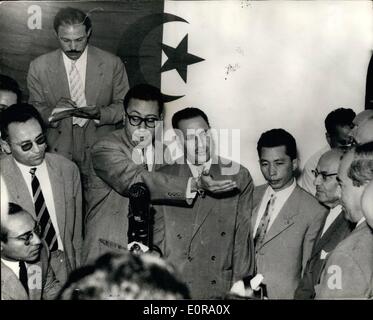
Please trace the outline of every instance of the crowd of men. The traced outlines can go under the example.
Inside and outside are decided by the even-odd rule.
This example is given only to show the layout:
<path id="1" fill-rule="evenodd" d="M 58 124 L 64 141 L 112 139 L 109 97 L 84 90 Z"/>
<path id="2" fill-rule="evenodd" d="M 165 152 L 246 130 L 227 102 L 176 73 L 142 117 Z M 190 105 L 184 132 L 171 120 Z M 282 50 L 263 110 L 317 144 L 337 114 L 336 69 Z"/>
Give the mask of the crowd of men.
<path id="1" fill-rule="evenodd" d="M 118 57 L 88 44 L 92 31 L 91 20 L 80 9 L 64 8 L 55 15 L 54 27 L 60 48 L 31 61 L 27 77 L 29 100 L 24 104 L 17 82 L 3 74 L 0 79 L 2 208 L 1 215 L 1 299 L 170 299 L 223 299 L 229 297 L 252 299 L 326 299 L 343 298 L 373 299 L 373 110 L 366 110 L 356 115 L 352 109 L 339 108 L 331 112 L 325 120 L 327 146 L 323 147 L 308 160 L 298 181 L 299 162 L 296 139 L 286 130 L 277 128 L 262 133 L 256 145 L 261 172 L 267 183 L 256 187 L 246 167 L 217 156 L 208 115 L 200 108 L 184 108 L 172 116 L 172 126 L 183 149 L 183 157 L 172 160 L 165 145 L 159 146 L 157 134 L 163 125 L 164 103 L 160 90 L 148 84 L 139 84 L 129 89 L 125 67 Z M 140 244 L 143 254 L 135 255 L 128 251 L 130 187 L 141 182 L 148 188 L 152 205 L 151 230 L 151 247 Z"/>

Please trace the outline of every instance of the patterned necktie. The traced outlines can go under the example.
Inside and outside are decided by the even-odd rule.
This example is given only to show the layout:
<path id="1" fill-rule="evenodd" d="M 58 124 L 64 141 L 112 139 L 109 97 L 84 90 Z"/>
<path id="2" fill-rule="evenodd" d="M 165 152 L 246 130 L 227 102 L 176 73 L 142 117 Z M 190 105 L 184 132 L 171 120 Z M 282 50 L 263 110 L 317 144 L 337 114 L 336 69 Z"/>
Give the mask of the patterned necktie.
<path id="1" fill-rule="evenodd" d="M 70 93 L 71 99 L 75 102 L 78 107 L 82 107 L 87 105 L 86 101 L 85 94 L 83 87 L 83 84 L 76 66 L 76 61 L 71 60 L 71 68 L 69 72 L 70 89 Z M 79 125 L 79 126 L 83 127 L 88 120 L 88 119 L 81 118 L 77 117 L 73 117 L 73 124 Z"/>
<path id="2" fill-rule="evenodd" d="M 27 269 L 24 261 L 20 261 L 19 264 L 19 279 L 25 289 L 27 293 L 28 295 L 29 293 L 28 282 L 28 278 Z"/>
<path id="3" fill-rule="evenodd" d="M 57 236 L 50 217 L 41 188 L 39 181 L 35 174 L 37 168 L 31 168 L 30 172 L 32 179 L 31 183 L 34 203 L 36 215 L 41 228 L 42 237 L 46 242 L 51 252 L 58 249 Z"/>
<path id="4" fill-rule="evenodd" d="M 148 171 L 149 171 L 149 168 L 147 164 L 147 160 L 145 150 L 145 148 L 141 149 L 142 151 L 142 160 L 144 168 Z"/>
<path id="5" fill-rule="evenodd" d="M 265 212 L 264 213 L 258 226 L 254 240 L 254 244 L 256 249 L 256 254 L 259 247 L 260 248 L 264 240 L 268 226 L 270 219 L 269 211 L 274 198 L 274 195 L 272 194 L 266 206 Z"/>

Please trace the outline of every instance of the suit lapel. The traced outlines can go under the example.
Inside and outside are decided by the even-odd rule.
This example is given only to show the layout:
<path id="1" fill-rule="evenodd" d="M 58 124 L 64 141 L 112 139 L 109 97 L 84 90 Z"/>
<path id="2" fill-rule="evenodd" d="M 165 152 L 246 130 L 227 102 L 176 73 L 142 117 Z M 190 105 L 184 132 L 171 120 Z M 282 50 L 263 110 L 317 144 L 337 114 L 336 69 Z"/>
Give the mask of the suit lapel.
<path id="1" fill-rule="evenodd" d="M 296 200 L 297 196 L 297 185 L 281 209 L 279 213 L 273 222 L 270 228 L 266 234 L 262 246 L 273 239 L 285 230 L 290 227 L 294 223 L 293 219 L 298 213 L 298 209 L 297 211 L 298 204 Z"/>
<path id="2" fill-rule="evenodd" d="M 87 59 L 86 75 L 85 92 L 87 105 L 93 105 L 97 99 L 99 92 L 98 87 L 99 89 L 103 80 L 104 70 L 104 66 L 105 68 L 104 62 L 97 54 L 91 46 L 88 46 Z"/>
<path id="3" fill-rule="evenodd" d="M 59 170 L 54 164 L 52 160 L 50 159 L 47 153 L 45 158 L 51 185 L 53 197 L 57 219 L 60 235 L 62 240 L 64 239 L 65 231 L 65 201 L 64 186 L 64 182 L 62 178 L 62 174 Z"/>
<path id="4" fill-rule="evenodd" d="M 1 171 L 4 177 L 5 181 L 8 181 L 7 185 L 9 194 L 10 195 L 10 199 L 15 198 L 13 201 L 17 203 L 22 207 L 28 212 L 32 214 L 33 218 L 36 219 L 34 204 L 25 181 L 21 172 L 19 168 L 14 161 L 13 156 L 7 156 L 3 163 L 4 167 Z"/>
<path id="5" fill-rule="evenodd" d="M 63 60 L 62 54 L 63 54 L 61 50 L 57 50 L 54 55 L 50 64 L 49 64 L 47 76 L 50 84 L 50 88 L 53 88 L 51 94 L 53 94 L 57 103 L 60 97 L 71 98 L 69 89 L 68 78 Z"/>
<path id="6" fill-rule="evenodd" d="M 253 210 L 252 214 L 251 223 L 252 232 L 253 234 L 254 230 L 256 222 L 258 216 L 258 212 L 266 190 L 268 186 L 269 185 L 263 185 L 258 187 L 254 190 L 253 201 Z"/>

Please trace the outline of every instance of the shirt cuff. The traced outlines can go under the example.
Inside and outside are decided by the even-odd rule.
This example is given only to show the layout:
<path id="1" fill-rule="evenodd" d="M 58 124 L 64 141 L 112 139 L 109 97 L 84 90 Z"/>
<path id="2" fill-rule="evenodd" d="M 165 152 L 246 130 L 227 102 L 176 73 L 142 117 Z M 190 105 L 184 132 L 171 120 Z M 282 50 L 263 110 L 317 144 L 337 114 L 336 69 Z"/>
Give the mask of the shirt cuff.
<path id="1" fill-rule="evenodd" d="M 191 185 L 193 177 L 190 177 L 188 180 L 186 191 L 186 201 L 190 206 L 193 202 L 193 198 L 194 199 L 197 193 L 198 192 L 192 192 L 191 189 Z"/>

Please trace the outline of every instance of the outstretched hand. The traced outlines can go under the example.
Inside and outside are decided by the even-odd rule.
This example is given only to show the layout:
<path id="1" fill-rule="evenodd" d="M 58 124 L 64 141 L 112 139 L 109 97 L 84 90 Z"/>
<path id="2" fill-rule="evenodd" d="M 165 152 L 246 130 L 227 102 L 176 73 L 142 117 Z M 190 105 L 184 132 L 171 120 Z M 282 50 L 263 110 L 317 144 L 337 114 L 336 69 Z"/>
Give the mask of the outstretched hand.
<path id="1" fill-rule="evenodd" d="M 205 170 L 197 181 L 197 187 L 196 185 L 197 190 L 201 190 L 202 189 L 206 191 L 208 191 L 212 193 L 222 193 L 234 190 L 237 186 L 236 182 L 232 180 L 216 180 L 210 175 L 208 171 Z"/>

